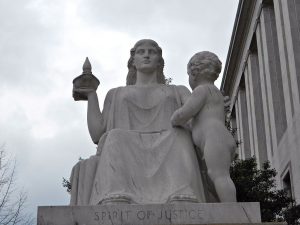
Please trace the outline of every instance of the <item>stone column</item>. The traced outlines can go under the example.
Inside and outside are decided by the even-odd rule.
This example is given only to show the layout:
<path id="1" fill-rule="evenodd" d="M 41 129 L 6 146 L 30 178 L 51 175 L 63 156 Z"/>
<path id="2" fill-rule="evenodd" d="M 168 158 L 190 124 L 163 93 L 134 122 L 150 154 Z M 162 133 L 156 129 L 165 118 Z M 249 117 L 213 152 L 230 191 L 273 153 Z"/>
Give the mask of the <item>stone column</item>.
<path id="1" fill-rule="evenodd" d="M 262 43 L 261 27 L 259 23 L 256 30 L 256 35 L 258 54 L 259 71 L 261 94 L 262 106 L 264 122 L 261 126 L 264 126 L 266 142 L 266 146 L 268 158 L 272 165 L 273 149 L 272 134 L 271 129 L 271 125 L 270 110 L 269 101 L 272 101 L 268 97 L 270 91 L 268 91 L 266 82 L 265 71 L 264 56 L 262 48 L 263 48 Z"/>
<path id="2" fill-rule="evenodd" d="M 241 119 L 239 106 L 238 101 L 238 99 L 236 99 L 235 105 L 234 110 L 235 108 L 236 122 L 237 129 L 236 133 L 237 141 L 241 142 L 242 138 L 242 123 Z M 241 143 L 237 146 L 237 148 L 238 154 L 240 159 L 243 159 L 244 158 L 242 150 Z"/>
<path id="3" fill-rule="evenodd" d="M 294 111 L 300 111 L 299 95 L 300 75 L 300 31 L 299 33 L 300 25 L 300 1 L 280 0 L 275 0 L 274 3 L 274 7 L 279 13 L 278 19 L 279 17 L 278 28 L 281 25 L 282 32 L 278 39 L 285 39 L 279 41 L 280 45 L 279 44 L 280 49 L 285 48 L 287 53 L 283 55 L 287 58 L 287 61 L 283 61 L 287 66 L 287 73 L 290 77 L 291 82 L 291 86 L 292 108 L 292 114 L 294 114 Z"/>
<path id="4" fill-rule="evenodd" d="M 256 50 L 252 50 L 249 55 L 247 62 L 247 65 L 249 77 L 249 86 L 251 99 L 252 117 L 253 137 L 255 149 L 254 150 L 255 155 L 258 161 L 257 160 L 258 165 L 262 165 L 268 158 L 267 154 L 266 137 L 264 124 L 263 109 L 262 103 L 261 84 L 259 74 L 259 68 L 257 52 Z M 252 48 L 256 48 L 256 43 L 255 38 L 253 42 L 254 47 Z"/>
<path id="5" fill-rule="evenodd" d="M 280 57 L 280 61 L 281 73 L 283 74 L 282 79 L 284 93 L 285 99 L 285 104 L 286 114 L 288 125 L 292 121 L 292 117 L 294 113 L 294 109 L 293 98 L 295 99 L 295 93 L 297 93 L 297 82 L 296 77 L 291 75 L 290 64 L 292 63 L 289 59 L 289 55 L 288 51 L 293 48 L 287 46 L 292 42 L 288 17 L 288 14 L 284 14 L 288 12 L 284 12 L 283 14 L 282 7 L 283 0 L 274 0 L 274 7 L 276 23 L 278 42 L 279 51 L 281 52 Z"/>
<path id="6" fill-rule="evenodd" d="M 246 98 L 246 92 L 244 87 L 242 86 L 241 86 L 238 92 L 237 105 L 238 103 L 240 125 L 240 133 L 242 138 L 240 139 L 241 141 L 241 149 L 243 154 L 242 155 L 242 159 L 246 159 L 250 157 L 251 157 L 250 147 L 249 130 L 248 114 Z"/>
<path id="7" fill-rule="evenodd" d="M 247 109 L 248 124 L 249 130 L 249 134 L 250 148 L 251 156 L 257 155 L 255 153 L 255 149 L 257 149 L 257 147 L 254 139 L 253 114 L 252 112 L 253 110 L 252 94 L 251 91 L 253 88 L 250 81 L 251 79 L 251 73 L 249 73 L 248 69 L 248 65 L 247 65 L 244 72 L 245 82 L 246 99 Z M 259 163 L 258 164 L 259 166 Z"/>
<path id="8" fill-rule="evenodd" d="M 276 165 L 276 170 L 278 167 L 277 146 L 283 135 L 286 130 L 287 125 L 286 116 L 284 96 L 284 92 L 282 82 L 282 77 L 280 65 L 279 50 L 278 46 L 277 33 L 275 19 L 274 7 L 270 4 L 263 5 L 262 11 L 260 17 L 260 23 L 257 29 L 257 35 L 258 51 L 260 56 L 260 62 L 263 66 L 263 71 L 261 71 L 261 77 L 265 78 L 265 88 L 267 100 L 269 122 L 270 128 L 270 134 L 273 150 L 274 156 L 273 161 Z"/>

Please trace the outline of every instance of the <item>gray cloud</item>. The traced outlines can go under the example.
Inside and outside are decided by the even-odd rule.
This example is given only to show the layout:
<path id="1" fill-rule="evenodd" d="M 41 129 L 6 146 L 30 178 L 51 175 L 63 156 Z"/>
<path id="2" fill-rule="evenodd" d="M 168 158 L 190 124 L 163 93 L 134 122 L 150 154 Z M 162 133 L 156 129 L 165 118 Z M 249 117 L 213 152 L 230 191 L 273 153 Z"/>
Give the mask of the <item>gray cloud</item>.
<path id="1" fill-rule="evenodd" d="M 16 88 L 29 88 L 38 91 L 45 90 L 51 81 L 45 75 L 47 72 L 47 63 L 48 57 L 51 53 L 51 49 L 57 42 L 60 37 L 61 27 L 54 24 L 48 24 L 43 22 L 39 11 L 35 7 L 31 6 L 35 1 L 27 1 L 17 0 L 12 3 L 7 1 L 1 1 L 0 4 L 1 11 L 0 16 L 0 50 L 2 54 L 0 58 L 0 69 L 1 73 L 2 81 L 0 85 L 12 86 Z"/>
<path id="2" fill-rule="evenodd" d="M 118 0 L 113 2 L 106 1 L 89 0 L 91 1 L 81 1 L 77 11 L 84 19 L 86 24 L 93 24 L 97 30 L 103 26 L 129 33 L 137 39 L 144 38 L 151 38 L 155 40 L 162 46 L 166 62 L 166 75 L 174 77 L 174 82 L 178 82 L 187 84 L 186 73 L 186 64 L 190 57 L 197 51 L 208 50 L 216 52 L 220 57 L 224 65 L 234 20 L 238 0 L 224 1 L 215 0 L 209 1 L 202 0 L 196 1 L 189 0 L 187 1 L 174 0 L 176 1 L 150 1 L 146 2 L 137 0 L 127 1 Z"/>

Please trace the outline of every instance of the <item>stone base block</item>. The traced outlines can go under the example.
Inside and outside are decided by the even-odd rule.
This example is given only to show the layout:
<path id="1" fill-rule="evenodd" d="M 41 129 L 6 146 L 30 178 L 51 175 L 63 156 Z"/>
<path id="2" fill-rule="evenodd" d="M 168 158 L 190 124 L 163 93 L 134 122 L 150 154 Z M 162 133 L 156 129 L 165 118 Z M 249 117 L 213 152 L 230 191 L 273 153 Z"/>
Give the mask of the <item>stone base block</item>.
<path id="1" fill-rule="evenodd" d="M 181 224 L 231 224 L 229 223 L 239 224 L 260 223 L 261 221 L 260 208 L 259 203 L 254 202 L 248 203 L 191 203 L 169 204 L 153 204 L 139 205 L 131 204 L 84 206 L 42 206 L 38 207 L 38 225 L 158 225 Z"/>

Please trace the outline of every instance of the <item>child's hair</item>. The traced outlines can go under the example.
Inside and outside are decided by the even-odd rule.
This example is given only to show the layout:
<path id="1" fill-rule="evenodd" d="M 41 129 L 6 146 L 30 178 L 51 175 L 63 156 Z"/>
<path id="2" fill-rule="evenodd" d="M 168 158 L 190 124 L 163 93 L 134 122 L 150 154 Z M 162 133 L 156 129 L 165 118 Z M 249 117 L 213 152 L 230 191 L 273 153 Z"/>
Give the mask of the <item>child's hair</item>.
<path id="1" fill-rule="evenodd" d="M 209 76 L 210 80 L 212 77 L 215 81 L 218 77 L 220 73 L 222 68 L 222 64 L 217 55 L 211 52 L 207 51 L 203 51 L 195 54 L 189 61 L 187 67 L 189 72 L 189 69 L 191 65 L 193 60 L 197 61 L 198 62 L 203 60 L 207 61 L 204 63 L 208 63 L 213 66 L 214 70 L 214 73 L 209 75 L 210 77 Z"/>

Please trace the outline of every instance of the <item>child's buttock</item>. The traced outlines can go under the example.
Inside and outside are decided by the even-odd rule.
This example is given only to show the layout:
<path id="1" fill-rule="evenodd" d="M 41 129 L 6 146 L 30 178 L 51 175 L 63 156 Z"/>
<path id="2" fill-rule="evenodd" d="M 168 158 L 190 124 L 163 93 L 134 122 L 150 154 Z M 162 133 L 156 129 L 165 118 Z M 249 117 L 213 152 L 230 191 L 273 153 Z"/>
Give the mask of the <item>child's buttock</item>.
<path id="1" fill-rule="evenodd" d="M 203 147 L 205 145 L 205 141 L 208 140 L 212 140 L 212 138 L 221 139 L 226 138 L 231 138 L 233 137 L 229 135 L 231 135 L 227 129 L 224 124 L 224 121 L 222 122 L 218 120 L 212 119 L 208 119 L 204 121 L 194 120 L 192 124 L 192 135 L 194 143 L 199 147 Z"/>

